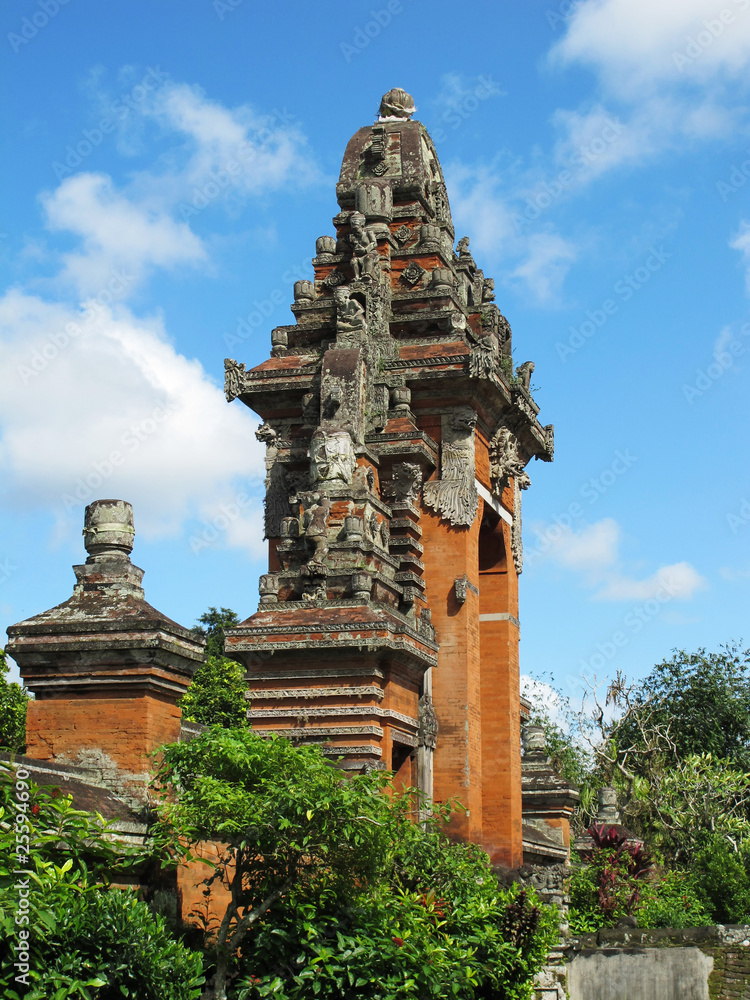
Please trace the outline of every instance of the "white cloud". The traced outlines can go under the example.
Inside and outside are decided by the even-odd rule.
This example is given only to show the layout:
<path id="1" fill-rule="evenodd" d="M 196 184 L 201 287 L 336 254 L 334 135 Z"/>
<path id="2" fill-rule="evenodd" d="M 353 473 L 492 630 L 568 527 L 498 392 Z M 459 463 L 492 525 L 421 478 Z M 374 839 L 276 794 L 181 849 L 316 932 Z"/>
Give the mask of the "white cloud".
<path id="1" fill-rule="evenodd" d="M 610 91 L 625 97 L 652 91 L 666 83 L 705 83 L 717 78 L 741 78 L 745 71 L 750 53 L 750 6 L 741 0 L 731 3 L 726 0 L 658 0 L 584 0 L 577 4 L 568 22 L 568 31 L 551 52 L 551 61 L 568 64 L 579 62 L 590 66 L 597 71 Z"/>
<path id="2" fill-rule="evenodd" d="M 675 564 L 661 567 L 651 576 L 643 580 L 632 579 L 619 574 L 613 574 L 594 596 L 596 600 L 613 601 L 643 601 L 659 596 L 664 599 L 690 600 L 695 592 L 705 586 L 705 581 L 688 562 L 680 562 Z"/>
<path id="3" fill-rule="evenodd" d="M 49 228 L 54 231 L 68 231 L 81 238 L 82 250 L 63 255 L 64 269 L 63 276 L 71 280 L 81 295 L 96 293 L 106 286 L 114 270 L 124 269 L 132 283 L 138 282 L 146 270 L 152 267 L 170 267 L 181 264 L 195 264 L 206 260 L 206 253 L 201 241 L 184 222 L 175 222 L 161 207 L 136 203 L 115 189 L 110 178 L 104 174 L 80 173 L 64 180 L 54 192 L 45 194 L 42 198 Z"/>
<path id="4" fill-rule="evenodd" d="M 79 522 L 83 505 L 103 496 L 119 496 L 135 503 L 139 532 L 152 536 L 178 533 L 187 518 L 215 518 L 224 504 L 234 502 L 239 494 L 256 490 L 264 472 L 261 449 L 253 437 L 256 423 L 244 407 L 228 405 L 219 389 L 197 361 L 181 356 L 168 341 L 159 317 L 137 318 L 124 308 L 101 307 L 84 312 L 12 289 L 0 301 L 1 376 L 4 388 L 0 401 L 3 436 L 0 446 L 0 476 L 5 504 L 54 510 L 61 522 Z M 253 548 L 262 536 L 255 518 L 252 538 L 246 528 L 254 513 L 246 503 L 225 533 L 226 543 Z"/>
<path id="5" fill-rule="evenodd" d="M 563 730 L 567 729 L 567 714 L 565 706 L 559 692 L 547 682 L 537 680 L 528 675 L 520 675 L 520 694 L 532 704 L 532 715 L 539 714 L 545 716 L 554 724 L 560 726 Z"/>
<path id="6" fill-rule="evenodd" d="M 526 257 L 512 272 L 512 277 L 522 279 L 540 302 L 546 303 L 556 298 L 560 291 L 565 277 L 577 255 L 577 250 L 573 243 L 554 233 L 533 233 L 528 239 L 528 247 Z"/>
<path id="7" fill-rule="evenodd" d="M 705 581 L 689 563 L 681 562 L 661 567 L 646 579 L 635 579 L 624 572 L 621 550 L 622 532 L 617 522 L 610 517 L 575 530 L 554 525 L 538 527 L 535 531 L 537 539 L 544 540 L 544 546 L 538 543 L 529 560 L 548 559 L 565 568 L 581 573 L 584 585 L 592 591 L 592 599 L 604 601 L 640 601 L 659 596 L 666 599 L 689 600 L 697 590 L 705 586 Z"/>

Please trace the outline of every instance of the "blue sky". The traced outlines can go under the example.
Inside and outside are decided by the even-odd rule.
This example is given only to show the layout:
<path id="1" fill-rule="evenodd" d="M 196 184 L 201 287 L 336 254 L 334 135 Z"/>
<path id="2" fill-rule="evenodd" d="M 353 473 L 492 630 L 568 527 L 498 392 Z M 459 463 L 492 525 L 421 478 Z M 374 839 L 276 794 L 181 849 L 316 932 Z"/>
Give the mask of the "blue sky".
<path id="1" fill-rule="evenodd" d="M 265 557 L 261 535 L 262 457 L 251 412 L 222 398 L 224 356 L 254 365 L 269 355 L 271 327 L 291 321 L 292 284 L 310 274 L 315 238 L 332 232 L 337 173 L 349 135 L 374 119 L 381 93 L 396 85 L 412 93 L 444 166 L 457 236 L 468 235 L 479 266 L 496 279 L 497 301 L 513 326 L 516 363 L 533 359 L 541 421 L 556 424 L 556 462 L 529 466 L 533 487 L 524 495 L 525 571 L 522 578 L 522 668 L 536 677 L 551 673 L 566 694 L 579 695 L 582 674 L 641 676 L 675 647 L 710 647 L 745 636 L 750 581 L 750 483 L 746 404 L 750 366 L 750 118 L 748 114 L 750 0 L 594 0 L 484 4 L 392 0 L 388 3 L 260 5 L 251 1 L 21 0 L 2 9 L 5 205 L 0 227 L 0 367 L 0 624 L 3 628 L 68 598 L 73 584 L 71 564 L 81 560 L 83 507 L 97 497 L 123 497 L 136 505 L 136 551 L 150 603 L 188 626 L 211 604 L 253 613 Z"/>

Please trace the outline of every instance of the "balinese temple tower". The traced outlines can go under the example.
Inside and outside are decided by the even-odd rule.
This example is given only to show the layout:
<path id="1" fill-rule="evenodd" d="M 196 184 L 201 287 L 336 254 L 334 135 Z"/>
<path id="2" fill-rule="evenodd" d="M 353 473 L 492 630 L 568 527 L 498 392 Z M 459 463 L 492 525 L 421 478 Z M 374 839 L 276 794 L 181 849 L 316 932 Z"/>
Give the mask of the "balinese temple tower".
<path id="1" fill-rule="evenodd" d="M 553 427 L 540 425 L 529 386 L 533 363 L 513 366 L 510 325 L 495 303 L 494 284 L 474 262 L 466 236 L 456 242 L 447 193 L 435 147 L 408 94 L 396 88 L 384 96 L 376 122 L 357 131 L 346 147 L 336 194 L 340 210 L 333 220 L 335 234 L 317 238 L 313 280 L 294 284 L 294 324 L 273 329 L 271 358 L 251 370 L 231 359 L 226 360 L 226 395 L 249 406 L 264 420 L 257 435 L 267 446 L 265 529 L 269 544 L 269 571 L 261 577 L 259 611 L 227 635 L 227 652 L 247 666 L 249 714 L 254 729 L 320 744 L 348 770 L 388 767 L 404 784 L 417 785 L 441 802 L 454 796 L 468 808 L 453 819 L 454 835 L 482 844 L 499 864 L 522 863 L 518 584 L 522 565 L 520 492 L 530 485 L 525 468 L 531 457 L 552 461 Z"/>

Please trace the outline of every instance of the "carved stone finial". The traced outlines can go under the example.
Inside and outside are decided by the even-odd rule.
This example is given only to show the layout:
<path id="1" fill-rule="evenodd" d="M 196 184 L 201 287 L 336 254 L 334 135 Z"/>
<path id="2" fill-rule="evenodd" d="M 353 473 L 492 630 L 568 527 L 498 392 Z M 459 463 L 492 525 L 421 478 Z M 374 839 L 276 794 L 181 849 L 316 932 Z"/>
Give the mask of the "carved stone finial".
<path id="1" fill-rule="evenodd" d="M 617 792 L 613 787 L 606 786 L 598 789 L 598 802 L 597 823 L 604 823 L 610 825 L 615 825 L 620 824 L 620 814 L 618 808 L 618 801 Z"/>
<path id="2" fill-rule="evenodd" d="M 472 261 L 473 259 L 469 249 L 470 241 L 469 237 L 464 237 L 457 242 L 456 250 L 459 260 L 466 261 Z"/>
<path id="3" fill-rule="evenodd" d="M 128 501 L 108 499 L 95 501 L 86 507 L 83 532 L 86 551 L 93 556 L 108 554 L 129 554 L 133 548 L 134 534 L 133 507 Z"/>
<path id="4" fill-rule="evenodd" d="M 379 120 L 409 120 L 416 110 L 413 97 L 401 88 L 393 88 L 382 96 L 379 112 Z"/>
<path id="5" fill-rule="evenodd" d="M 524 750 L 527 756 L 531 754 L 538 756 L 546 756 L 546 737 L 543 727 L 534 725 L 529 725 L 524 727 L 523 732 L 523 742 Z"/>

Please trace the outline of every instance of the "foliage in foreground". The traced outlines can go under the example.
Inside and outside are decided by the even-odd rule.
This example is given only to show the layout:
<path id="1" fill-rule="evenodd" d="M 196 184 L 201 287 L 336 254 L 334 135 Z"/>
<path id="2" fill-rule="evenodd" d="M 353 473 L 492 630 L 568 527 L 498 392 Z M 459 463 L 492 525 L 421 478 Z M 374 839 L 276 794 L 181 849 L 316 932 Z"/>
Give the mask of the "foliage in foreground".
<path id="1" fill-rule="evenodd" d="M 106 887 L 105 879 L 124 875 L 143 860 L 138 853 L 118 845 L 109 837 L 107 825 L 101 818 L 73 808 L 70 797 L 39 788 L 4 766 L 0 773 L 0 995 L 9 1000 L 46 1000 L 119 1000 L 127 996 L 143 1000 L 198 1000 L 203 982 L 201 955 L 188 950 L 132 891 Z M 14 965 L 25 953 L 19 946 L 28 944 L 28 959 Z"/>
<path id="2" fill-rule="evenodd" d="M 21 752 L 25 749 L 26 733 L 26 716 L 28 700 L 28 696 L 20 685 L 14 682 L 9 682 L 6 677 L 8 669 L 5 653 L 0 649 L 0 748 L 16 752 Z"/>
<path id="3" fill-rule="evenodd" d="M 397 795 L 382 772 L 346 777 L 331 765 L 318 747 L 295 748 L 285 739 L 264 740 L 245 728 L 230 730 L 216 727 L 189 743 L 166 746 L 159 781 L 165 794 L 156 841 L 159 849 L 177 861 L 176 843 L 194 847 L 204 841 L 221 841 L 228 849 L 206 881 L 229 890 L 226 909 L 209 929 L 214 997 L 230 996 L 239 1000 L 269 996 L 290 1000 L 308 997 L 381 1000 L 419 996 L 519 1000 L 531 996 L 531 980 L 556 935 L 555 911 L 539 906 L 533 894 L 500 888 L 485 853 L 473 846 L 450 844 L 440 830 L 445 812 L 423 826 L 411 820 L 417 803 L 410 794 Z"/>

